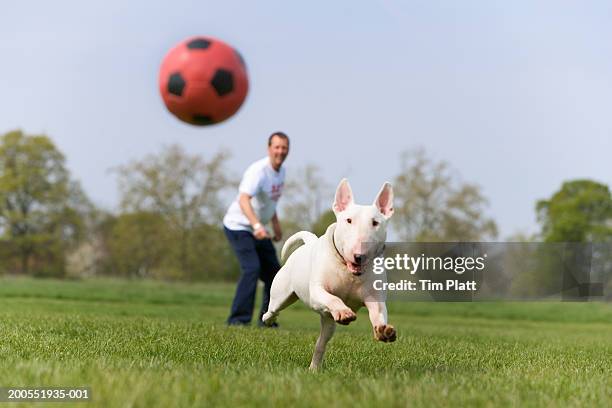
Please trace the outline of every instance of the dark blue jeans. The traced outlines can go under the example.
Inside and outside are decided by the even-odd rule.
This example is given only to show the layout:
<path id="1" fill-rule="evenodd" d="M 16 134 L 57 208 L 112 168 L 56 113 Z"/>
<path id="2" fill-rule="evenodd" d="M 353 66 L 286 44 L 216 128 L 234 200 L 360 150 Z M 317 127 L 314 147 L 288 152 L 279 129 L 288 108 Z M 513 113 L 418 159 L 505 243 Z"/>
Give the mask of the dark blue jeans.
<path id="1" fill-rule="evenodd" d="M 227 322 L 229 324 L 249 324 L 252 319 L 258 278 L 264 282 L 264 289 L 261 309 L 258 320 L 259 324 L 263 315 L 267 310 L 269 302 L 271 284 L 280 267 L 275 249 L 270 239 L 257 240 L 250 231 L 232 230 L 224 227 L 225 234 L 237 257 L 241 268 L 241 276 L 237 286 L 235 295 Z"/>

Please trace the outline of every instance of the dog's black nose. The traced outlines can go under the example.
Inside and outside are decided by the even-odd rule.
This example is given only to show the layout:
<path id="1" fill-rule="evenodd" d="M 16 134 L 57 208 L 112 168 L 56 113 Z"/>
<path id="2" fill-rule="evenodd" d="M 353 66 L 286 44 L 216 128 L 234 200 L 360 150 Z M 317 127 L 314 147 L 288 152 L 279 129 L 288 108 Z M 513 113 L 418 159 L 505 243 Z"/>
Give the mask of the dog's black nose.
<path id="1" fill-rule="evenodd" d="M 360 254 L 356 254 L 354 255 L 355 263 L 359 265 L 365 260 L 365 256 Z"/>

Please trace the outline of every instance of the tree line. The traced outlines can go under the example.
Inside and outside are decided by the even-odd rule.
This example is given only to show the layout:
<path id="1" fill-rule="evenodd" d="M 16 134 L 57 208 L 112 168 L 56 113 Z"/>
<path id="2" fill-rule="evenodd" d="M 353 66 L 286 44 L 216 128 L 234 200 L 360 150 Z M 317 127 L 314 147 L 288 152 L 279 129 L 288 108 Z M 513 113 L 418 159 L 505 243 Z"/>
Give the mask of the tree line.
<path id="1" fill-rule="evenodd" d="M 21 131 L 12 131 L 0 136 L 0 273 L 55 277 L 112 276 L 191 280 L 232 280 L 239 275 L 238 264 L 223 234 L 221 221 L 230 197 L 234 194 L 239 180 L 226 168 L 229 152 L 221 151 L 208 158 L 188 153 L 177 145 L 164 147 L 160 151 L 112 169 L 117 181 L 120 201 L 117 211 L 105 211 L 95 205 L 67 169 L 65 157 L 46 135 L 26 135 Z M 395 212 L 392 227 L 399 240 L 421 242 L 452 241 L 488 241 L 498 239 L 496 222 L 486 214 L 488 201 L 477 184 L 463 181 L 447 162 L 432 160 L 423 149 L 404 152 L 400 157 L 400 172 L 393 180 L 395 195 Z M 558 192 L 535 205 L 542 233 L 522 239 L 552 242 L 609 242 L 612 238 L 612 200 L 608 186 L 591 180 L 573 180 L 563 184 Z M 317 166 L 307 165 L 289 173 L 281 203 L 280 213 L 286 239 L 294 231 L 308 229 L 320 236 L 335 219 L 329 208 L 334 191 Z"/>

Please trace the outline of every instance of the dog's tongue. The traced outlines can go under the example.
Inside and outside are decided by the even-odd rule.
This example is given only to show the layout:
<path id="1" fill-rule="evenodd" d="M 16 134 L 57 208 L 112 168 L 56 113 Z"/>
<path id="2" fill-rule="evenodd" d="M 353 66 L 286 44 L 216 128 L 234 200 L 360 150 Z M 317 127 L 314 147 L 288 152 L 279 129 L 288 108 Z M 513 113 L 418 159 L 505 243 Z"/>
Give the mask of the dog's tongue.
<path id="1" fill-rule="evenodd" d="M 361 273 L 361 266 L 357 264 L 347 261 L 346 264 L 349 271 L 356 275 L 360 275 Z"/>

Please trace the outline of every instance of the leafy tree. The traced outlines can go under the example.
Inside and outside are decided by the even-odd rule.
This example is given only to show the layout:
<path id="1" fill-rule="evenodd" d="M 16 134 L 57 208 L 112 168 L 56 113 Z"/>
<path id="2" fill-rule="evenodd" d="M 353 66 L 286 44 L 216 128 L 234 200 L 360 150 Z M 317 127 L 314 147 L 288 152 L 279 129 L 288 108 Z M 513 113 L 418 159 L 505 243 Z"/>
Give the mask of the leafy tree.
<path id="1" fill-rule="evenodd" d="M 156 213 L 142 212 L 138 213 L 122 214 L 115 218 L 107 228 L 106 245 L 108 253 L 106 269 L 110 274 L 128 277 L 142 277 L 172 279 L 181 279 L 186 277 L 179 262 L 182 244 L 175 229 L 171 228 L 165 219 Z M 190 230 L 188 243 L 186 264 L 189 269 L 188 277 L 193 280 L 221 280 L 236 279 L 239 269 L 237 261 L 228 244 L 220 227 L 202 224 Z"/>
<path id="2" fill-rule="evenodd" d="M 610 279 L 612 264 L 609 248 L 612 241 L 612 197 L 608 186 L 591 180 L 571 180 L 563 183 L 559 191 L 555 192 L 550 199 L 538 201 L 536 205 L 537 217 L 542 227 L 541 234 L 543 241 L 550 243 L 568 243 L 563 246 L 563 255 L 571 268 L 562 268 L 562 280 L 565 299 L 586 300 L 590 293 L 584 282 L 596 282 L 605 285 Z M 540 270 L 540 275 L 551 276 L 550 281 L 559 276 L 559 267 L 547 267 L 544 263 Z M 594 243 L 589 248 L 570 243 Z"/>
<path id="3" fill-rule="evenodd" d="M 192 279 L 197 280 L 229 280 L 235 282 L 240 273 L 238 261 L 232 249 L 228 243 L 223 231 L 218 225 L 201 224 L 192 231 L 192 236 L 190 249 L 188 252 L 190 256 L 189 260 L 192 270 Z"/>
<path id="4" fill-rule="evenodd" d="M 423 149 L 403 153 L 401 157 L 401 170 L 393 184 L 395 199 L 395 214 L 392 219 L 400 238 L 404 240 L 427 242 L 444 241 L 475 241 L 491 239 L 497 237 L 497 228 L 495 222 L 483 214 L 488 201 L 482 194 L 479 187 L 473 184 L 461 182 L 451 170 L 446 162 L 435 162 L 427 156 Z"/>
<path id="5" fill-rule="evenodd" d="M 329 225 L 337 221 L 334 213 L 332 210 L 328 210 L 321 214 L 321 215 L 317 221 L 313 225 L 311 229 L 314 234 L 318 236 L 323 235 L 326 231 Z"/>
<path id="6" fill-rule="evenodd" d="M 574 180 L 563 183 L 560 190 L 553 194 L 550 199 L 538 201 L 536 206 L 537 216 L 542 228 L 541 235 L 546 242 L 596 242 L 607 241 L 612 238 L 612 198 L 608 186 L 589 180 Z"/>
<path id="7" fill-rule="evenodd" d="M 329 208 L 332 199 L 330 187 L 321 174 L 321 170 L 315 164 L 309 164 L 288 173 L 280 203 L 280 221 L 282 226 L 284 238 L 285 239 L 298 231 L 305 230 L 311 231 L 314 225 L 320 218 L 323 210 Z M 282 247 L 282 242 L 277 246 Z"/>
<path id="8" fill-rule="evenodd" d="M 202 264 L 201 260 L 216 256 L 212 249 L 219 243 L 219 235 L 193 235 L 205 225 L 220 229 L 221 219 L 225 209 L 222 197 L 224 191 L 235 184 L 225 167 L 228 156 L 226 152 L 220 152 L 207 161 L 199 155 L 189 155 L 181 147 L 174 145 L 163 149 L 159 155 L 151 155 L 117 168 L 121 198 L 121 209 L 127 214 L 154 214 L 162 218 L 168 230 L 166 237 L 172 237 L 171 247 L 167 249 L 164 264 L 169 271 L 174 267 L 176 275 L 184 274 L 186 278 L 193 280 L 195 272 Z M 128 235 L 119 235 L 121 243 Z M 194 245 L 194 240 L 199 240 L 198 245 Z M 172 257 L 173 261 L 168 261 L 168 257 Z"/>
<path id="9" fill-rule="evenodd" d="M 110 235 L 107 239 L 108 260 L 110 261 L 110 273 L 126 277 L 155 277 L 162 268 L 163 263 L 171 249 L 171 243 L 176 242 L 173 238 L 172 231 L 168 226 L 166 220 L 155 213 L 147 212 L 121 214 L 113 220 L 110 230 Z"/>
<path id="10" fill-rule="evenodd" d="M 308 230 L 319 218 L 324 210 L 328 209 L 331 205 L 332 198 L 330 187 L 321 174 L 321 170 L 315 164 L 309 164 L 288 174 L 287 181 L 284 187 L 281 200 L 282 208 L 282 219 L 288 220 L 294 224 L 301 230 L 305 229 Z"/>
<path id="11" fill-rule="evenodd" d="M 12 131 L 0 137 L 0 233 L 4 241 L 3 259 L 7 270 L 28 273 L 64 275 L 66 252 L 77 244 L 83 236 L 85 229 L 85 217 L 92 207 L 78 183 L 72 180 L 66 167 L 64 157 L 48 137 L 41 135 L 36 136 L 26 135 L 20 131 Z"/>

